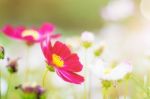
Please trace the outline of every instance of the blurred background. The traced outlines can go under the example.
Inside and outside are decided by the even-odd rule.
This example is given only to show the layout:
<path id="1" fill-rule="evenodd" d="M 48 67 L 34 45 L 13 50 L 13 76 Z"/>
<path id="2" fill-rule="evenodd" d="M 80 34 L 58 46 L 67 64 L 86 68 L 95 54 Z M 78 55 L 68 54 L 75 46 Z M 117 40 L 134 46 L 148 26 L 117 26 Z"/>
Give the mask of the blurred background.
<path id="1" fill-rule="evenodd" d="M 146 77 L 146 81 L 149 85 L 150 81 L 150 0 L 0 0 L 0 26 L 1 28 L 7 24 L 17 25 L 34 26 L 39 26 L 45 22 L 51 22 L 57 26 L 56 31 L 57 32 L 62 34 L 62 40 L 72 46 L 75 47 L 75 51 L 79 52 L 78 45 L 79 47 L 78 41 L 80 38 L 80 34 L 85 31 L 90 31 L 94 33 L 96 39 L 95 44 L 99 44 L 100 42 L 104 42 L 108 45 L 102 56 L 108 62 L 112 61 L 117 61 L 128 60 L 133 66 L 133 70 L 138 76 L 143 85 L 144 77 Z M 48 76 L 52 75 L 47 82 L 48 83 L 46 86 L 53 89 L 49 94 L 47 99 L 82 99 L 79 94 L 83 93 L 77 90 L 83 89 L 83 86 L 74 86 L 73 89 L 76 91 L 72 91 L 71 85 L 65 83 L 54 74 L 54 75 L 50 73 Z M 22 42 L 18 42 L 7 37 L 1 33 L 0 36 L 0 45 L 3 45 L 6 49 L 6 56 L 13 57 L 19 57 L 25 56 L 19 62 L 19 71 L 17 75 L 17 81 L 11 85 L 15 85 L 24 82 L 24 79 L 19 75 L 23 75 L 24 66 L 26 65 L 26 57 L 27 47 Z M 39 45 L 34 45 L 36 46 L 31 47 L 29 53 L 29 59 L 28 59 L 30 67 L 30 80 L 39 83 L 41 82 L 41 78 L 44 71 L 45 65 L 43 61 L 43 57 Z M 131 92 L 128 99 L 143 99 L 144 94 L 141 95 L 141 90 L 131 82 Z M 5 89 L 7 89 L 7 84 L 9 80 L 9 75 L 4 65 L 7 63 L 0 61 L 1 73 L 1 78 L 5 81 L 4 87 L 6 85 Z M 94 82 L 93 87 L 92 99 L 102 99 L 102 96 L 98 93 L 100 93 L 100 88 L 98 80 L 95 80 L 96 84 Z M 17 92 L 12 92 L 9 97 L 13 96 L 16 99 L 21 99 Z M 72 97 L 71 93 L 76 93 L 76 98 Z M 65 92 L 65 88 L 69 88 L 68 91 Z M 56 82 L 60 82 L 59 86 Z M 40 74 L 41 76 L 36 77 Z M 122 90 L 121 88 L 117 90 Z M 123 99 L 122 97 L 119 99 Z M 123 94 L 120 92 L 121 95 Z"/>

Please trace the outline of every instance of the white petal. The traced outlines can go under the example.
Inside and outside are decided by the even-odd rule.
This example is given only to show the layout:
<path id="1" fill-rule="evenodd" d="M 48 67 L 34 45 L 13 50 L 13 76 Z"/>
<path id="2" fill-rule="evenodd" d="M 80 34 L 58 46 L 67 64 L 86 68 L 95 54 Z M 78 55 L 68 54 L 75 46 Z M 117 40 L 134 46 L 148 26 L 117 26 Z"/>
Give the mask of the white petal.
<path id="1" fill-rule="evenodd" d="M 117 67 L 115 67 L 109 75 L 109 79 L 114 80 L 116 80 L 123 79 L 127 74 L 132 72 L 132 66 L 129 64 L 124 62 L 124 63 L 119 64 Z"/>
<path id="2" fill-rule="evenodd" d="M 90 43 L 94 42 L 94 36 L 92 32 L 84 31 L 86 32 L 83 32 L 81 36 L 81 40 L 84 42 L 92 42 Z"/>
<path id="3" fill-rule="evenodd" d="M 111 2 L 103 9 L 101 13 L 102 17 L 106 20 L 115 20 L 113 21 L 125 18 L 132 15 L 134 10 L 134 4 L 132 0 L 112 0 L 112 2 Z"/>

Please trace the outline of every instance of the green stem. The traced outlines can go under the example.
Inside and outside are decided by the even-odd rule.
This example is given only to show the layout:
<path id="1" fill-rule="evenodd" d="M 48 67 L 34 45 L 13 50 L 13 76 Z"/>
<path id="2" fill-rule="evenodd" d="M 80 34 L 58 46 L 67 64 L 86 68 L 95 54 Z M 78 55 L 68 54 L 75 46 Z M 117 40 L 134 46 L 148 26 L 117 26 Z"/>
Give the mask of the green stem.
<path id="1" fill-rule="evenodd" d="M 103 93 L 102 91 L 103 95 L 103 99 L 108 99 L 107 93 L 108 95 L 108 89 L 104 88 L 102 89 Z"/>
<path id="2" fill-rule="evenodd" d="M 48 72 L 48 69 L 46 69 L 43 75 L 43 77 L 42 84 L 44 88 L 45 86 L 45 82 L 46 76 Z"/>
<path id="3" fill-rule="evenodd" d="M 27 47 L 26 50 L 27 48 L 26 55 L 26 64 L 25 77 L 25 81 L 28 81 L 29 68 L 29 53 L 30 47 L 28 45 Z"/>
<path id="4" fill-rule="evenodd" d="M 70 86 L 72 91 L 73 99 L 77 99 L 76 94 L 74 90 L 74 86 L 72 85 Z"/>
<path id="5" fill-rule="evenodd" d="M 87 66 L 86 55 L 87 49 L 85 49 L 84 52 L 84 62 L 85 60 L 84 67 L 85 67 L 84 72 L 85 78 L 87 76 L 86 67 Z M 84 82 L 84 98 L 87 99 L 87 94 L 86 96 L 87 92 L 86 87 L 86 82 Z"/>
<path id="6" fill-rule="evenodd" d="M 89 71 L 89 91 L 88 95 L 89 99 L 91 99 L 91 94 L 92 90 L 91 92 L 92 88 L 91 90 L 92 80 L 91 73 Z"/>
<path id="7" fill-rule="evenodd" d="M 126 86 L 125 90 L 126 94 L 124 97 L 124 99 L 128 98 L 127 97 L 128 91 L 128 81 L 126 81 Z"/>
<path id="8" fill-rule="evenodd" d="M 143 87 L 145 86 L 141 84 L 140 81 L 135 78 L 136 76 L 133 75 L 132 78 L 133 81 L 146 93 L 148 98 L 150 98 L 149 93 L 147 90 L 147 88 Z"/>
<path id="9" fill-rule="evenodd" d="M 8 99 L 9 93 L 8 95 L 11 85 L 12 80 L 13 76 L 12 78 L 13 73 L 12 75 L 11 73 L 8 79 L 8 88 L 5 96 L 6 98 L 4 99 Z"/>

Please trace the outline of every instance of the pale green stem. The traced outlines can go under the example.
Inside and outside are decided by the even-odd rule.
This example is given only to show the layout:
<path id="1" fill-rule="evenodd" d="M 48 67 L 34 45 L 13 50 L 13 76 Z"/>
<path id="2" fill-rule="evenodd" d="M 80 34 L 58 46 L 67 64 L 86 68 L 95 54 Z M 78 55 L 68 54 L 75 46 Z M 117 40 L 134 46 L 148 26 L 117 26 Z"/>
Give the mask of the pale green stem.
<path id="1" fill-rule="evenodd" d="M 125 90 L 126 94 L 124 97 L 124 99 L 126 99 L 128 92 L 128 81 L 126 81 L 126 86 Z"/>
<path id="2" fill-rule="evenodd" d="M 11 84 L 13 78 L 12 75 L 14 74 L 10 74 L 9 78 L 8 79 L 8 88 L 5 96 L 6 98 L 4 99 L 8 99 L 9 94 L 8 94 L 10 90 Z"/>
<path id="3" fill-rule="evenodd" d="M 70 86 L 72 91 L 73 99 L 77 99 L 76 94 L 74 90 L 74 86 L 72 85 Z"/>
<path id="4" fill-rule="evenodd" d="M 29 49 L 30 51 L 29 46 L 27 46 L 26 50 L 27 48 L 26 55 L 26 64 L 25 77 L 25 81 L 28 81 L 29 69 Z"/>
<path id="5" fill-rule="evenodd" d="M 92 79 L 90 71 L 89 73 L 89 91 L 88 95 L 89 99 L 91 98 L 91 94 L 92 90 L 91 92 Z"/>
<path id="6" fill-rule="evenodd" d="M 147 88 L 146 88 L 142 85 L 141 85 L 140 81 L 137 80 L 133 74 L 132 79 L 133 81 L 146 93 L 148 98 L 150 98 L 148 91 L 147 93 Z"/>
<path id="7" fill-rule="evenodd" d="M 104 88 L 103 88 L 102 92 L 103 90 L 102 94 L 103 92 L 103 99 L 108 99 L 108 94 L 107 96 L 108 92 L 108 89 Z"/>
<path id="8" fill-rule="evenodd" d="M 42 84 L 44 88 L 45 86 L 45 82 L 46 76 L 48 72 L 48 69 L 46 69 L 43 75 Z"/>
<path id="9" fill-rule="evenodd" d="M 85 49 L 84 54 L 84 62 L 85 60 L 84 67 L 85 67 L 84 74 L 86 78 L 87 76 L 87 71 L 86 73 L 87 64 L 86 56 L 87 52 L 87 49 Z M 87 95 L 86 82 L 84 82 L 84 98 L 87 99 Z"/>

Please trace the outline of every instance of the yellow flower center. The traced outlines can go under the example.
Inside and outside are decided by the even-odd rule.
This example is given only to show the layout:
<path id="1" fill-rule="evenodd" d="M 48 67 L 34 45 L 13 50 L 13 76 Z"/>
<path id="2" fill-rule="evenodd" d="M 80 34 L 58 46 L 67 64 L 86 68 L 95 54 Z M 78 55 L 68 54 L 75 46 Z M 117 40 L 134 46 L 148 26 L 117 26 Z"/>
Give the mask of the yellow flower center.
<path id="1" fill-rule="evenodd" d="M 52 60 L 53 64 L 54 64 L 58 67 L 63 67 L 64 66 L 64 62 L 61 58 L 61 57 L 55 54 L 52 55 Z"/>
<path id="2" fill-rule="evenodd" d="M 38 32 L 34 30 L 24 30 L 22 34 L 23 37 L 31 36 L 35 39 L 38 39 L 40 36 Z"/>

